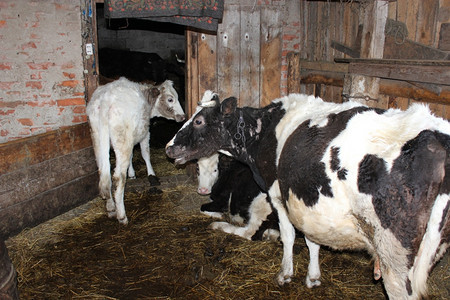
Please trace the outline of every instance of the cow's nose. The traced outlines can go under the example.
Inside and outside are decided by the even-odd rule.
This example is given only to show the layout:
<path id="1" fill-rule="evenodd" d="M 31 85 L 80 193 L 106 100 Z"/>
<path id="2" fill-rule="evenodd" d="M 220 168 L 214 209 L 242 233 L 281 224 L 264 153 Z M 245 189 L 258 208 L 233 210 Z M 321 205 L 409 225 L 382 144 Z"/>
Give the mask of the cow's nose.
<path id="1" fill-rule="evenodd" d="M 201 195 L 206 195 L 210 194 L 210 193 L 209 189 L 204 187 L 200 187 L 199 189 L 198 187 L 198 193 Z"/>
<path id="2" fill-rule="evenodd" d="M 177 115 L 176 114 L 175 119 L 177 122 L 181 122 L 185 120 L 186 116 L 185 118 L 185 115 Z"/>
<path id="3" fill-rule="evenodd" d="M 168 143 L 166 146 L 165 152 L 166 150 L 166 155 L 170 157 L 171 159 L 173 156 L 173 146 L 170 146 Z"/>

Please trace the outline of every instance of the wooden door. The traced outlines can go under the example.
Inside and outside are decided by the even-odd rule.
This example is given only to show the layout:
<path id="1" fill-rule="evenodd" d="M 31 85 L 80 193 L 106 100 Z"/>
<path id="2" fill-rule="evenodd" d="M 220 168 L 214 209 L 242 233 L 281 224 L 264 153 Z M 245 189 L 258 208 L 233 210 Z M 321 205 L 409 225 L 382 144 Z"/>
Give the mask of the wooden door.
<path id="1" fill-rule="evenodd" d="M 187 113 L 191 115 L 205 90 L 212 90 L 218 93 L 221 99 L 232 96 L 239 98 L 239 106 L 261 107 L 267 104 L 272 100 L 280 96 L 282 33 L 282 14 L 279 7 L 267 5 L 254 5 L 254 1 L 236 1 L 226 1 L 223 19 L 216 34 L 204 33 L 188 30 L 186 34 L 187 38 L 186 56 L 187 72 L 186 77 Z"/>

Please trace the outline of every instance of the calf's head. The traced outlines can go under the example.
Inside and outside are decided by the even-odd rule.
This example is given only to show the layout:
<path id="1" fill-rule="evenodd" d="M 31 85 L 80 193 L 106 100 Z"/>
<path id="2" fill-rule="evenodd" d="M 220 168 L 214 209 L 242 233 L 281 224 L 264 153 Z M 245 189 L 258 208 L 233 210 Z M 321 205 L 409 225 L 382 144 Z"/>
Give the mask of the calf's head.
<path id="1" fill-rule="evenodd" d="M 176 91 L 173 86 L 173 81 L 167 80 L 157 87 L 160 93 L 155 102 L 153 106 L 152 113 L 152 117 L 156 117 L 158 116 L 163 117 L 167 119 L 173 119 L 178 122 L 185 121 L 185 115 L 183 110 L 179 102 L 178 95 Z"/>
<path id="2" fill-rule="evenodd" d="M 230 123 L 236 121 L 236 114 L 237 99 L 233 97 L 225 99 L 220 105 L 218 98 L 215 98 L 215 105 L 210 107 L 198 107 L 196 112 L 183 126 L 166 146 L 166 154 L 171 158 L 175 159 L 175 164 L 183 164 L 191 160 L 197 159 L 211 155 L 219 150 L 227 150 L 231 140 L 231 134 L 227 129 Z"/>
<path id="3" fill-rule="evenodd" d="M 215 153 L 208 157 L 204 157 L 199 159 L 197 163 L 197 173 L 198 185 L 197 192 L 202 195 L 210 194 L 213 186 L 217 180 L 219 175 L 218 165 L 219 163 L 219 153 Z"/>

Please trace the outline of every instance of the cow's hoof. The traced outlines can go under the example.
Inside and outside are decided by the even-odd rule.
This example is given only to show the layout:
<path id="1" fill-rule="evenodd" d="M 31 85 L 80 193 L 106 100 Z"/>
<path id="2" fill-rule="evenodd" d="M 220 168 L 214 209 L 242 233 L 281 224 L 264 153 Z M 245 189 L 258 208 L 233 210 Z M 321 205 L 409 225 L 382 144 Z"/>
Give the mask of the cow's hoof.
<path id="1" fill-rule="evenodd" d="M 109 218 L 116 218 L 116 211 L 108 211 L 107 214 Z"/>
<path id="2" fill-rule="evenodd" d="M 280 287 L 287 283 L 290 283 L 291 281 L 291 276 L 289 275 L 284 275 L 281 271 L 275 278 L 275 283 Z"/>
<path id="3" fill-rule="evenodd" d="M 161 194 L 164 192 L 160 189 L 155 187 L 151 187 L 147 192 L 148 195 L 152 195 Z"/>
<path id="4" fill-rule="evenodd" d="M 306 279 L 306 285 L 309 289 L 310 288 L 316 287 L 321 285 L 321 281 L 318 279 L 312 279 L 308 277 L 310 276 L 307 276 Z"/>
<path id="5" fill-rule="evenodd" d="M 151 186 L 158 186 L 160 185 L 160 181 L 158 177 L 153 175 L 149 175 L 148 178 L 149 182 Z"/>
<path id="6" fill-rule="evenodd" d="M 210 217 L 221 219 L 223 218 L 223 214 L 222 213 L 214 212 L 206 211 L 202 211 L 200 212 Z"/>
<path id="7" fill-rule="evenodd" d="M 128 220 L 126 216 L 121 219 L 118 219 L 119 223 L 123 225 L 128 225 Z"/>

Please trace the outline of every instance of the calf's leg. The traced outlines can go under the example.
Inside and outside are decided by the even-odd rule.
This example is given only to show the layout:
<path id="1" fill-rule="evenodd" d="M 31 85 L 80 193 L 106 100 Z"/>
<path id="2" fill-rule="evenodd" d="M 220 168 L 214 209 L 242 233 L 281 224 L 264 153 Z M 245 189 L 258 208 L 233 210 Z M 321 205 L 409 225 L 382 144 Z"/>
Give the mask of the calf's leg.
<path id="1" fill-rule="evenodd" d="M 150 132 L 148 132 L 144 138 L 140 143 L 141 154 L 146 164 L 147 169 L 147 173 L 149 181 L 152 186 L 157 185 L 161 184 L 156 176 L 151 164 L 150 157 L 150 149 L 149 145 L 150 137 Z"/>
<path id="2" fill-rule="evenodd" d="M 131 135 L 127 134 L 123 134 L 121 135 L 113 136 L 111 139 L 116 158 L 116 164 L 113 176 L 113 182 L 115 189 L 114 194 L 114 198 L 116 213 L 116 217 L 119 222 L 120 223 L 125 225 L 129 223 L 126 214 L 124 204 L 124 192 L 126 180 L 127 171 L 130 164 L 130 159 L 132 155 L 133 143 Z"/>

